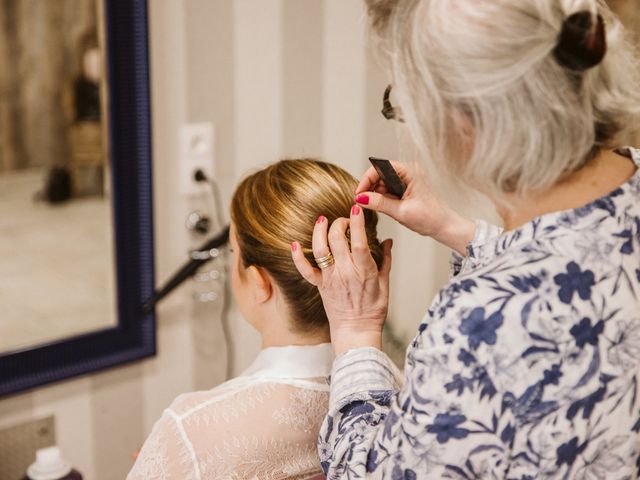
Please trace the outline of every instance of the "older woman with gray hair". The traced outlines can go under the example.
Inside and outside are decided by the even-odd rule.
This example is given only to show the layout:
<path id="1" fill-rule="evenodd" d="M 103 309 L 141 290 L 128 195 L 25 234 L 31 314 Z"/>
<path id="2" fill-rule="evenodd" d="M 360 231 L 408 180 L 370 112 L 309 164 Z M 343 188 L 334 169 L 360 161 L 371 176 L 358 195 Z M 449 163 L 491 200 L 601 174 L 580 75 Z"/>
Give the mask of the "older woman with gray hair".
<path id="1" fill-rule="evenodd" d="M 515 478 L 637 478 L 640 474 L 640 240 L 640 150 L 615 147 L 618 136 L 629 132 L 640 115 L 639 68 L 619 22 L 602 0 L 369 0 L 367 4 L 372 30 L 391 74 L 396 110 L 387 104 L 384 112 L 402 118 L 427 167 L 436 167 L 490 198 L 502 217 L 504 229 L 462 218 L 432 194 L 419 171 L 395 162 L 407 189 L 401 200 L 390 195 L 375 170 L 367 171 L 360 184 L 350 218 L 328 224 L 321 217 L 315 227 L 313 248 L 322 268 L 314 268 L 296 248 L 291 252 L 301 274 L 320 290 L 329 320 L 336 357 L 332 370 L 330 408 L 319 438 L 319 455 L 328 478 Z M 452 280 L 437 294 L 407 351 L 404 386 L 396 392 L 390 360 L 379 350 L 388 301 L 388 270 L 379 272 L 367 248 L 362 207 L 384 212 L 411 229 L 447 244 L 454 250 Z"/>

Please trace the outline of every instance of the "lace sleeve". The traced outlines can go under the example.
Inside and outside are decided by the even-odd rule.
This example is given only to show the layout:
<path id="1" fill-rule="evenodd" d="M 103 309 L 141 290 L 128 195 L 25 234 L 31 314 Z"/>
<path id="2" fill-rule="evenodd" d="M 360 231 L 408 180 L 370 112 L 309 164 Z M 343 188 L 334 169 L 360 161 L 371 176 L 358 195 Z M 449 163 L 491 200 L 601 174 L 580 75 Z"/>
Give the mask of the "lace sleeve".
<path id="1" fill-rule="evenodd" d="M 132 469 L 126 480 L 177 479 L 196 478 L 193 459 L 188 447 L 184 440 L 183 433 L 180 425 L 170 410 L 166 410 L 154 426 L 150 435 L 145 442 Z"/>

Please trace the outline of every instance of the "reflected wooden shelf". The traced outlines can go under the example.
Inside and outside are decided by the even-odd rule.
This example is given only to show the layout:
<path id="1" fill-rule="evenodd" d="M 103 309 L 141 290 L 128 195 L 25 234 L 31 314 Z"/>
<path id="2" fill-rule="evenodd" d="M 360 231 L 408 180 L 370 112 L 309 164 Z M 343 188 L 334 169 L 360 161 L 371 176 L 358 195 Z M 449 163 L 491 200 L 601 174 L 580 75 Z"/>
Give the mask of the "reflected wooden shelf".
<path id="1" fill-rule="evenodd" d="M 103 194 L 103 184 L 104 170 L 106 163 L 106 156 L 103 139 L 103 129 L 101 123 L 96 121 L 84 121 L 73 124 L 70 129 L 71 160 L 69 165 L 74 196 Z M 87 172 L 91 175 L 87 181 Z"/>

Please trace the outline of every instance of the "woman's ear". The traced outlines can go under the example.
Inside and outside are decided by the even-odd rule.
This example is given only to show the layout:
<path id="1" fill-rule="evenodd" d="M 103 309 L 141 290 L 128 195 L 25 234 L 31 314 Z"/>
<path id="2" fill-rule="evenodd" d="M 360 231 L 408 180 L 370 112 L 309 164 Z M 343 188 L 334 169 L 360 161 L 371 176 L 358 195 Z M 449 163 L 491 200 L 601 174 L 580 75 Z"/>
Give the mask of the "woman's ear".
<path id="1" fill-rule="evenodd" d="M 273 296 L 273 285 L 270 277 L 264 269 L 251 265 L 246 269 L 246 277 L 249 282 L 254 293 L 254 298 L 257 303 L 266 303 Z"/>

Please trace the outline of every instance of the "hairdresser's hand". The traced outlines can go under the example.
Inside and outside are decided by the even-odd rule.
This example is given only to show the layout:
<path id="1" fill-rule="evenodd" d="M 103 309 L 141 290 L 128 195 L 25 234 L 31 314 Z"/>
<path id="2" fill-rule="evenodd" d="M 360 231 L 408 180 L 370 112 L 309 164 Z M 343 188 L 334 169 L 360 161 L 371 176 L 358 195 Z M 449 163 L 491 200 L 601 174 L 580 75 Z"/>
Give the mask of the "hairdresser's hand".
<path id="1" fill-rule="evenodd" d="M 387 315 L 389 292 L 389 276 L 391 264 L 391 239 L 383 242 L 383 260 L 379 271 L 370 252 L 367 240 L 364 217 L 361 207 L 353 206 L 350 219 L 341 218 L 333 222 L 329 229 L 327 218 L 321 216 L 315 226 L 313 236 L 313 254 L 315 258 L 325 257 L 331 252 L 335 260 L 334 264 L 321 270 L 311 265 L 301 250 L 300 244 L 295 241 L 292 245 L 292 255 L 294 263 L 303 277 L 318 288 L 321 295 L 330 326 L 332 342 L 336 356 L 352 348 L 369 347 L 381 348 L 382 329 Z M 350 228 L 351 249 L 346 236 L 347 228 Z"/>
<path id="2" fill-rule="evenodd" d="M 437 197 L 428 186 L 428 182 L 421 174 L 412 172 L 406 165 L 395 161 L 391 163 L 407 187 L 406 191 L 401 199 L 389 193 L 376 170 L 372 167 L 365 172 L 356 190 L 356 202 L 362 207 L 384 213 L 391 217 L 408 228 L 422 235 L 428 236 L 465 256 L 467 244 L 472 241 L 475 233 L 475 223 L 457 213 Z"/>

